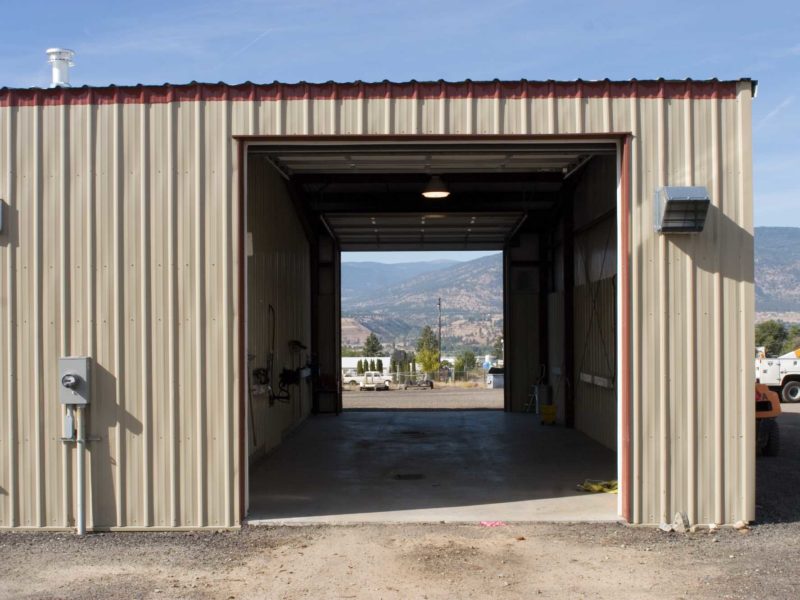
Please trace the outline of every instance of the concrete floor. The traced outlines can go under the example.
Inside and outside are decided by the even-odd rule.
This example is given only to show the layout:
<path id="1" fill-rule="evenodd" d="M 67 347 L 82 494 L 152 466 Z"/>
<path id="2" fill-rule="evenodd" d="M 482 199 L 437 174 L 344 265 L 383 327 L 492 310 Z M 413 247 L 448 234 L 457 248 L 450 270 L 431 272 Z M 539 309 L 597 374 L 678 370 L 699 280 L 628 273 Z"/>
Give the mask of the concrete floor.
<path id="1" fill-rule="evenodd" d="M 617 495 L 590 494 L 576 490 L 576 484 L 586 479 L 616 479 L 616 455 L 575 430 L 539 425 L 536 415 L 506 413 L 499 411 L 349 411 L 337 416 L 314 416 L 251 472 L 249 524 L 394 522 L 557 521 L 604 521 L 617 519 Z"/>

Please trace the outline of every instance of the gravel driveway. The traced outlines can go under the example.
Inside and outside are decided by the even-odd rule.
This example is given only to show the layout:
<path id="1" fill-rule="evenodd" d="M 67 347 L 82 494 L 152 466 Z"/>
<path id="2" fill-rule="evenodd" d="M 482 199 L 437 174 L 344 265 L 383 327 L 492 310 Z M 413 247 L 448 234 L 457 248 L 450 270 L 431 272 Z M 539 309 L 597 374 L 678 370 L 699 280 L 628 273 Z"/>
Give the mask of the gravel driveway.
<path id="1" fill-rule="evenodd" d="M 800 571 L 793 561 L 800 553 L 800 406 L 785 405 L 781 420 L 783 449 L 780 457 L 757 459 L 759 524 L 743 532 L 727 529 L 712 533 L 677 534 L 613 524 L 515 524 L 491 528 L 475 525 L 386 525 L 249 528 L 232 532 L 95 534 L 80 540 L 72 535 L 10 532 L 0 534 L 0 598 L 250 598 L 401 599 L 504 598 L 791 598 L 800 598 Z"/>

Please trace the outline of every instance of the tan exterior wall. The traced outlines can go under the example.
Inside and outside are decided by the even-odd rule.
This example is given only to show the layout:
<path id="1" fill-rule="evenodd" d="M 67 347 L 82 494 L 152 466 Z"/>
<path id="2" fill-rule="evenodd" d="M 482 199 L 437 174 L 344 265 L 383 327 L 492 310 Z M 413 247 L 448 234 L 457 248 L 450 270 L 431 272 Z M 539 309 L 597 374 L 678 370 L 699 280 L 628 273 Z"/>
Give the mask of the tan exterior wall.
<path id="1" fill-rule="evenodd" d="M 273 332 L 275 337 L 273 378 L 272 385 L 274 393 L 279 394 L 279 375 L 283 368 L 293 369 L 305 365 L 311 353 L 311 285 L 309 244 L 289 197 L 285 182 L 269 164 L 257 157 L 250 157 L 248 161 L 247 182 L 247 229 L 252 238 L 252 256 L 248 256 L 247 281 L 248 286 L 247 353 L 253 356 L 248 369 L 267 368 Z M 253 386 L 254 394 L 248 399 L 253 418 L 247 420 L 249 452 L 251 460 L 277 447 L 289 431 L 309 415 L 311 410 L 311 391 L 310 378 L 297 385 L 288 386 L 289 399 L 276 400 L 272 405 L 263 386 Z M 308 349 L 297 352 L 290 351 L 290 340 L 300 341 Z M 274 324 L 270 316 L 270 306 L 274 311 Z"/>
<path id="2" fill-rule="evenodd" d="M 0 524 L 5 526 L 66 527 L 74 524 L 75 451 L 60 441 L 62 410 L 58 403 L 57 360 L 62 355 L 88 355 L 95 359 L 88 433 L 100 439 L 89 444 L 88 527 L 228 526 L 238 522 L 236 439 L 238 372 L 235 366 L 238 297 L 234 243 L 236 166 L 233 143 L 222 143 L 235 127 L 229 106 L 204 104 L 65 106 L 2 108 L 0 118 L 3 152 L 0 161 L 0 185 L 11 218 L 1 238 L 3 403 L 1 421 Z"/>
<path id="3" fill-rule="evenodd" d="M 108 527 L 233 525 L 240 522 L 236 447 L 241 366 L 235 359 L 238 340 L 237 233 L 235 134 L 537 134 L 554 135 L 632 132 L 631 155 L 630 232 L 632 364 L 623 373 L 632 381 L 632 521 L 652 524 L 685 509 L 694 522 L 727 522 L 754 517 L 754 410 L 752 401 L 753 289 L 751 83 L 723 84 L 733 94 L 695 93 L 687 82 L 685 93 L 659 92 L 664 82 L 614 84 L 616 92 L 584 94 L 585 83 L 549 96 L 507 95 L 498 83 L 495 95 L 450 98 L 443 83 L 441 97 L 301 97 L 227 101 L 227 88 L 215 99 L 137 103 L 137 88 L 104 91 L 104 104 L 43 105 L 62 91 L 25 93 L 25 103 L 8 90 L 0 90 L 0 191 L 7 206 L 7 228 L 0 236 L 0 361 L 4 373 L 0 428 L 0 526 L 62 527 L 72 524 L 74 454 L 59 442 L 61 413 L 56 401 L 55 361 L 60 354 L 90 354 L 99 364 L 89 432 L 103 439 L 92 444 L 90 525 Z M 653 190 L 665 183 L 708 185 L 713 204 L 705 233 L 696 236 L 664 237 L 653 232 Z"/>

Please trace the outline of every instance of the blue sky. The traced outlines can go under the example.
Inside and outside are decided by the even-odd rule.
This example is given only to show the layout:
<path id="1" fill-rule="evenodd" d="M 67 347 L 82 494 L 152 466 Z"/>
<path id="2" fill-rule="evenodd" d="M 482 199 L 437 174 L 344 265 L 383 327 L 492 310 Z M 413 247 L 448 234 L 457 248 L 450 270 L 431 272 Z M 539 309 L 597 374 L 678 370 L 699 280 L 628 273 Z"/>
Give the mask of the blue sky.
<path id="1" fill-rule="evenodd" d="M 760 81 L 753 114 L 756 225 L 800 225 L 800 2 L 791 2 L 576 1 L 561 3 L 511 0 L 447 2 L 408 0 L 403 1 L 235 0 L 221 1 L 192 0 L 119 2 L 75 0 L 71 2 L 4 2 L 0 41 L 0 86 L 44 86 L 50 81 L 44 48 L 63 45 L 77 51 L 73 83 L 94 85 L 204 81 L 321 81 L 437 79 L 587 79 L 751 77 Z"/>

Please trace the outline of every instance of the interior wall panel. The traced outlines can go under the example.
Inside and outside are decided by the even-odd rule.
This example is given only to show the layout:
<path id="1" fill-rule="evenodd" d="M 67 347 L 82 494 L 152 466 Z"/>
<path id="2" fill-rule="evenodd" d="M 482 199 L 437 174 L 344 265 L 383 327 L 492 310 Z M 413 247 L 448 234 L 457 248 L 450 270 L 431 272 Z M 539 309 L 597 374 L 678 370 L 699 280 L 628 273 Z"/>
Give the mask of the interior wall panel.
<path id="1" fill-rule="evenodd" d="M 248 354 L 253 358 L 249 362 L 250 373 L 257 368 L 268 368 L 270 354 L 274 353 L 271 385 L 275 393 L 279 393 L 279 376 L 283 368 L 294 369 L 305 365 L 311 356 L 311 305 L 310 246 L 293 207 L 285 181 L 270 164 L 260 157 L 250 157 L 248 161 L 248 231 L 252 236 L 252 256 L 248 256 Z M 289 398 L 277 400 L 271 404 L 265 387 L 253 384 L 254 393 L 247 399 L 253 411 L 249 434 L 249 453 L 252 460 L 276 448 L 288 433 L 311 413 L 311 394 L 310 379 L 297 384 L 288 387 Z M 293 351 L 289 345 L 294 340 L 305 346 L 305 350 Z"/>
<path id="2" fill-rule="evenodd" d="M 547 295 L 548 309 L 548 379 L 553 391 L 553 401 L 557 408 L 556 422 L 563 426 L 565 419 L 565 394 L 567 385 L 572 385 L 566 374 L 566 367 L 564 354 L 566 346 L 564 342 L 564 297 L 563 292 L 552 292 Z"/>

